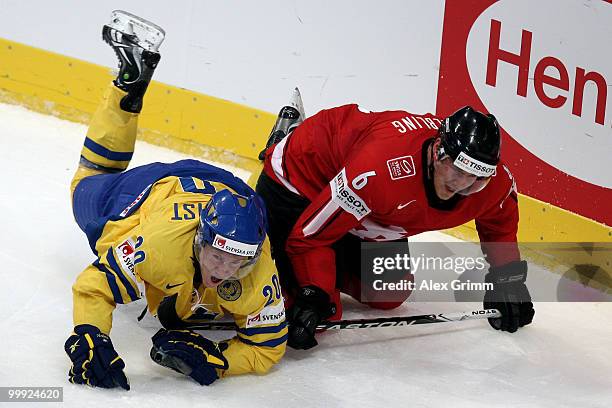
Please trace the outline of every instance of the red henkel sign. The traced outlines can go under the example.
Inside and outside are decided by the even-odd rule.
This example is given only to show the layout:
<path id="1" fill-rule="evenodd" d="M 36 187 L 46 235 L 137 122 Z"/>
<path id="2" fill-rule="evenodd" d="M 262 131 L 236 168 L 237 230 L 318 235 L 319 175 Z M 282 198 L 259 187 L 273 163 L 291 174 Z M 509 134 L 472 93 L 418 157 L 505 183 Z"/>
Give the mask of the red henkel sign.
<path id="1" fill-rule="evenodd" d="M 612 172 L 607 158 L 612 152 L 612 103 L 607 95 L 612 83 L 610 55 L 601 60 L 601 51 L 595 43 L 602 40 L 598 30 L 605 32 L 606 17 L 587 9 L 579 17 L 574 9 L 561 10 L 546 17 L 546 6 L 541 4 L 539 16 L 533 2 L 527 14 L 522 1 L 463 0 L 446 2 L 445 10 L 437 104 L 437 115 L 446 116 L 465 104 L 495 114 L 501 124 L 503 141 L 502 156 L 517 180 L 519 192 L 611 226 Z M 574 29 L 565 34 L 557 25 L 567 29 L 568 25 L 557 18 L 565 12 L 567 19 L 575 19 Z M 612 12 L 612 6 L 602 1 L 597 7 L 603 7 L 607 15 Z M 571 41 L 572 32 L 588 38 Z M 585 7 L 579 3 L 567 7 Z"/>

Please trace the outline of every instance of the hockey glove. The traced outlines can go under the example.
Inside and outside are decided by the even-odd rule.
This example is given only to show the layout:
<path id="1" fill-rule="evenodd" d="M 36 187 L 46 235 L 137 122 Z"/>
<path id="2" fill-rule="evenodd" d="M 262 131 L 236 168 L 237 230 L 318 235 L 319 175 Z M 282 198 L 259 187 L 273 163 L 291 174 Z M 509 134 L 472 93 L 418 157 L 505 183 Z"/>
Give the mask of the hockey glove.
<path id="1" fill-rule="evenodd" d="M 152 338 L 153 346 L 150 353 L 151 358 L 157 363 L 192 378 L 201 385 L 209 385 L 218 379 L 217 369 L 223 370 L 228 368 L 228 363 L 222 352 L 228 347 L 226 343 L 216 343 L 207 339 L 195 332 L 188 330 L 172 330 L 160 329 Z"/>
<path id="2" fill-rule="evenodd" d="M 514 332 L 519 328 L 531 323 L 535 313 L 528 289 L 525 284 L 527 273 L 527 265 L 526 261 L 515 261 L 500 267 L 490 268 L 489 272 L 485 277 L 485 281 L 494 285 L 494 289 L 486 291 L 483 304 L 485 309 L 498 309 L 502 313 L 502 318 L 494 318 L 488 319 L 491 326 L 497 330 Z"/>
<path id="3" fill-rule="evenodd" d="M 329 295 L 321 289 L 315 286 L 307 286 L 301 288 L 299 293 L 295 300 L 295 304 L 289 309 L 287 315 L 289 323 L 288 344 L 291 348 L 307 350 L 317 345 L 318 343 L 315 338 L 315 332 L 318 325 L 324 320 L 335 314 L 335 304 L 331 303 Z"/>
<path id="4" fill-rule="evenodd" d="M 126 390 L 130 389 L 129 381 L 124 372 L 125 364 L 116 352 L 108 335 L 104 334 L 95 326 L 86 324 L 76 326 L 73 333 L 67 340 L 64 347 L 67 354 L 73 363 L 69 373 L 69 382 L 76 384 L 85 384 L 94 387 L 113 388 L 119 386 Z"/>

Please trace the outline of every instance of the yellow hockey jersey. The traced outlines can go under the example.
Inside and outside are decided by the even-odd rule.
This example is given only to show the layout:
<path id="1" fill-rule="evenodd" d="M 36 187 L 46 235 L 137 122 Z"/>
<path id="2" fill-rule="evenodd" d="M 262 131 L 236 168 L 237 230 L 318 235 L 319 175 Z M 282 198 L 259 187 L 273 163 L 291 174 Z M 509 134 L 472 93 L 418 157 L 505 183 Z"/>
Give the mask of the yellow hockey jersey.
<path id="1" fill-rule="evenodd" d="M 129 216 L 106 220 L 94 248 L 99 257 L 79 275 L 73 287 L 74 324 L 92 324 L 108 335 L 112 325 L 112 313 L 116 305 L 134 301 L 144 296 L 150 313 L 156 315 L 161 303 L 170 301 L 177 318 L 187 322 L 198 322 L 219 318 L 227 314 L 233 317 L 238 327 L 237 335 L 229 341 L 229 347 L 223 352 L 229 363 L 229 369 L 219 372 L 220 376 L 252 372 L 266 373 L 285 353 L 287 334 L 284 306 L 277 274 L 270 253 L 269 243 L 266 238 L 259 260 L 249 275 L 239 280 L 226 280 L 216 288 L 206 288 L 202 284 L 193 254 L 193 243 L 200 213 L 214 192 L 228 187 L 222 183 L 210 182 L 193 177 L 169 176 L 156 181 L 147 187 L 146 196 L 140 195 L 137 209 L 125 208 Z"/>

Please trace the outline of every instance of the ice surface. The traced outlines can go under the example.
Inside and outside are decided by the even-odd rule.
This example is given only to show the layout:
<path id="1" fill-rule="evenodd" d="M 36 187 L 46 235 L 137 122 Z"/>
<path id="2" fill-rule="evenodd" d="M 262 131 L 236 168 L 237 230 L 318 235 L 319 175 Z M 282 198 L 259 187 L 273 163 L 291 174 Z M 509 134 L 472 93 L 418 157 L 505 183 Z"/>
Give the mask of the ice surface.
<path id="1" fill-rule="evenodd" d="M 150 338 L 158 328 L 151 318 L 137 325 L 136 317 L 145 305 L 141 302 L 119 307 L 115 314 L 112 338 L 116 348 L 125 361 L 132 391 L 92 389 L 67 383 L 69 363 L 62 346 L 71 329 L 71 286 L 76 276 L 93 258 L 84 236 L 73 221 L 69 201 L 69 185 L 87 127 L 30 112 L 20 107 L 0 105 L 0 150 L 4 171 L 0 193 L 0 274 L 2 285 L 0 304 L 1 331 L 0 386 L 64 386 L 64 406 L 127 407 L 337 407 L 555 407 L 612 407 L 612 306 L 608 303 L 538 303 L 534 324 L 514 334 L 495 332 L 483 321 L 477 321 L 396 328 L 330 332 L 320 336 L 320 346 L 309 352 L 288 351 L 284 360 L 267 376 L 248 375 L 220 380 L 209 387 L 201 387 L 190 379 L 158 366 L 149 359 Z M 345 318 L 449 312 L 479 308 L 480 304 L 405 304 L 399 309 L 382 313 L 349 301 L 345 306 Z M 132 165 L 158 161 L 173 161 L 186 157 L 175 152 L 138 142 Z M 433 233 L 420 240 L 450 239 L 445 235 Z"/>

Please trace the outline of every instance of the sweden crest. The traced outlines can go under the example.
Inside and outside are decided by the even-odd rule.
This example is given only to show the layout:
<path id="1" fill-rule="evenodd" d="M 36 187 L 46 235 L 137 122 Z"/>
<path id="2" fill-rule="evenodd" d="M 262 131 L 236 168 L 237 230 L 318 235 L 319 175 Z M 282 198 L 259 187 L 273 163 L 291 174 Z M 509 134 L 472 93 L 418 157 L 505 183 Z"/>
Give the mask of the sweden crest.
<path id="1" fill-rule="evenodd" d="M 217 292 L 220 297 L 225 300 L 230 301 L 235 301 L 241 296 L 242 290 L 241 284 L 239 280 L 226 280 L 217 286 Z"/>

